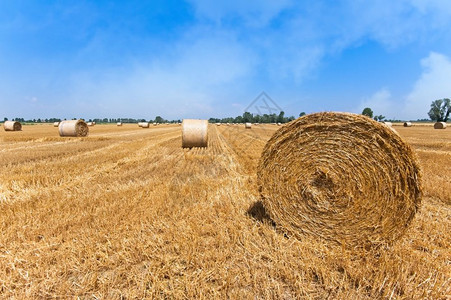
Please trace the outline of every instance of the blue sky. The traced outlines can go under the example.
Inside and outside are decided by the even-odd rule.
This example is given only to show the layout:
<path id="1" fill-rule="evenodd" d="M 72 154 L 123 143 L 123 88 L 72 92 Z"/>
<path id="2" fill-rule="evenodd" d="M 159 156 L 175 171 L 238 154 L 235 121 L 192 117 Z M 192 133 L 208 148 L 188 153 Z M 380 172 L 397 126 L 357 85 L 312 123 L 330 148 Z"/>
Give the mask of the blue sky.
<path id="1" fill-rule="evenodd" d="M 168 119 L 222 117 L 239 115 L 263 90 L 289 115 L 297 116 L 300 112 L 333 111 L 361 112 L 366 105 L 389 118 L 411 119 L 426 118 L 431 101 L 451 95 L 451 0 L 406 0 L 276 1 L 260 0 L 238 1 L 176 0 L 136 1 L 26 1 L 0 0 L 0 117 L 48 118 L 52 117 L 67 118 L 121 117 L 150 118 L 160 115 Z"/>

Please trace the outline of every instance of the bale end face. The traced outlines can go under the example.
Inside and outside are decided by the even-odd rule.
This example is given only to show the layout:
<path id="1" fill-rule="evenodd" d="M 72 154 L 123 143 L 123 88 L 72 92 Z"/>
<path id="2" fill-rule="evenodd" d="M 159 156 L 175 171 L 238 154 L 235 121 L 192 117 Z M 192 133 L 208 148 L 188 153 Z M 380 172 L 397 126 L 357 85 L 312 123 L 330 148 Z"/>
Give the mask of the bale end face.
<path id="1" fill-rule="evenodd" d="M 265 146 L 258 167 L 258 184 L 263 203 L 273 221 L 284 230 L 300 238 L 314 237 L 331 244 L 354 248 L 391 243 L 403 235 L 419 207 L 421 200 L 420 168 L 415 155 L 406 143 L 388 127 L 364 116 L 352 114 L 327 112 L 304 116 L 278 129 Z"/>
<path id="2" fill-rule="evenodd" d="M 412 123 L 410 122 L 404 122 L 403 126 L 406 127 L 411 127 L 412 125 Z"/>
<path id="3" fill-rule="evenodd" d="M 208 147 L 208 121 L 204 120 L 184 119 L 182 122 L 182 148 L 203 147 Z"/>

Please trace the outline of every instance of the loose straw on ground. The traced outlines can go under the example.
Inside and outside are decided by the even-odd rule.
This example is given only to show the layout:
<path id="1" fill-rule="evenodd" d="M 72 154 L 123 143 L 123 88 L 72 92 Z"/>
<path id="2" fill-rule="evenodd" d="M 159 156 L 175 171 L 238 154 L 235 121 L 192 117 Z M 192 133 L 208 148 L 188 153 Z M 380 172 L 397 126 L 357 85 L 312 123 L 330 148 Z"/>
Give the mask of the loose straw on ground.
<path id="1" fill-rule="evenodd" d="M 208 121 L 204 120 L 184 119 L 182 122 L 182 148 L 203 147 L 208 147 Z"/>
<path id="2" fill-rule="evenodd" d="M 326 112 L 313 114 L 302 117 L 280 128 L 266 144 L 258 168 L 258 183 L 264 205 L 271 218 L 279 227 L 301 239 L 314 236 L 325 241 L 349 247 L 355 247 L 391 243 L 403 235 L 418 209 L 421 201 L 420 168 L 416 157 L 408 144 L 388 127 L 367 117 L 355 114 Z"/>
<path id="3" fill-rule="evenodd" d="M 58 129 L 59 131 L 59 135 L 63 137 L 83 137 L 87 136 L 89 132 L 89 128 L 87 124 L 82 120 L 66 120 L 68 121 L 64 121 L 60 122 Z"/>

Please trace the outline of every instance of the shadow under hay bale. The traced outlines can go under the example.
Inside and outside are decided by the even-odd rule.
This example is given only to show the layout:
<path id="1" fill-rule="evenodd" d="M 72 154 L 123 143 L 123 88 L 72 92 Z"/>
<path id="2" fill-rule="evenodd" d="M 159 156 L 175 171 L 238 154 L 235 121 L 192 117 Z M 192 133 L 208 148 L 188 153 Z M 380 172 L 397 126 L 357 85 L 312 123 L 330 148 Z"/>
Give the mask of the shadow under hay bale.
<path id="1" fill-rule="evenodd" d="M 257 176 L 263 204 L 268 214 L 277 226 L 301 239 L 307 237 L 314 237 L 331 244 L 340 245 L 350 248 L 358 248 L 392 243 L 403 235 L 420 206 L 421 200 L 420 168 L 416 156 L 405 142 L 387 126 L 361 115 L 328 112 L 307 115 L 281 127 L 266 144 L 259 163 Z"/>

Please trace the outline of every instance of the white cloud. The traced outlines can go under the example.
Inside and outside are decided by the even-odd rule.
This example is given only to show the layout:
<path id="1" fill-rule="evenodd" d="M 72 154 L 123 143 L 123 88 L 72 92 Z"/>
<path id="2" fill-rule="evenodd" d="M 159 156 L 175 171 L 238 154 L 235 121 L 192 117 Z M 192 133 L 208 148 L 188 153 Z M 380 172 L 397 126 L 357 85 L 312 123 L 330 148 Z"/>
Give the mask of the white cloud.
<path id="1" fill-rule="evenodd" d="M 451 87 L 450 83 L 451 75 L 451 62 L 449 58 L 441 54 L 432 52 L 429 56 L 421 60 L 421 64 L 423 68 L 423 72 L 413 85 L 411 92 L 397 100 L 393 97 L 388 89 L 384 88 L 378 91 L 371 96 L 361 101 L 358 112 L 360 113 L 364 107 L 370 107 L 377 115 L 381 114 L 389 118 L 412 120 L 428 118 L 427 113 L 429 110 L 431 102 L 437 99 L 447 98 L 451 98 Z"/>
<path id="2" fill-rule="evenodd" d="M 397 112 L 395 107 L 396 105 L 392 100 L 392 96 L 389 90 L 385 88 L 381 89 L 369 97 L 363 100 L 360 105 L 357 113 L 361 113 L 364 108 L 369 107 L 372 109 L 375 115 L 382 115 L 388 118 L 394 118 Z"/>
<path id="3" fill-rule="evenodd" d="M 449 58 L 441 54 L 432 52 L 429 56 L 421 61 L 422 66 L 424 70 L 420 78 L 415 83 L 412 91 L 407 95 L 403 115 L 407 118 L 426 118 L 432 101 L 438 99 L 451 97 L 451 62 Z"/>
<path id="4" fill-rule="evenodd" d="M 206 18 L 214 21 L 219 24 L 225 18 L 231 17 L 232 18 L 238 16 L 243 20 L 246 25 L 253 27 L 260 27 L 265 26 L 282 11 L 292 5 L 293 0 L 281 0 L 277 1 L 267 0 L 258 0 L 238 1 L 234 0 L 224 1 L 196 0 L 189 0 L 194 7 L 198 16 L 202 18 Z"/>

